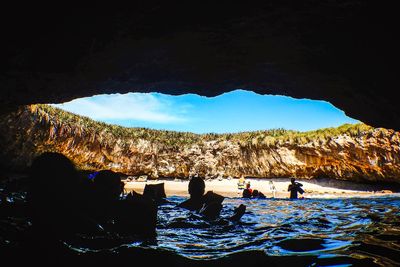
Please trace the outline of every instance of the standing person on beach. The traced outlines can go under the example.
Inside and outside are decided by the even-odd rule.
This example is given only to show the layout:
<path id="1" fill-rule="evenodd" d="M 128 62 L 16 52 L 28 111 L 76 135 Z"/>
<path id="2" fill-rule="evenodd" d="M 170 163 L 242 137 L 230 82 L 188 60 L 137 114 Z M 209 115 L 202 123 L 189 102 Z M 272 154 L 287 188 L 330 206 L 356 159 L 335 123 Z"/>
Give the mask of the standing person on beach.
<path id="1" fill-rule="evenodd" d="M 245 179 L 243 175 L 242 174 L 238 181 L 237 186 L 238 184 L 238 190 L 240 191 L 244 189 L 245 189 Z"/>
<path id="2" fill-rule="evenodd" d="M 276 188 L 273 182 L 274 181 L 269 181 L 269 188 L 273 195 L 273 198 L 277 197 L 276 196 Z"/>
<path id="3" fill-rule="evenodd" d="M 298 197 L 298 191 L 301 194 L 305 193 L 303 192 L 305 191 L 301 188 L 303 185 L 301 183 L 295 182 L 295 178 L 291 178 L 291 183 L 288 187 L 288 191 L 290 191 L 290 199 L 297 199 Z"/>

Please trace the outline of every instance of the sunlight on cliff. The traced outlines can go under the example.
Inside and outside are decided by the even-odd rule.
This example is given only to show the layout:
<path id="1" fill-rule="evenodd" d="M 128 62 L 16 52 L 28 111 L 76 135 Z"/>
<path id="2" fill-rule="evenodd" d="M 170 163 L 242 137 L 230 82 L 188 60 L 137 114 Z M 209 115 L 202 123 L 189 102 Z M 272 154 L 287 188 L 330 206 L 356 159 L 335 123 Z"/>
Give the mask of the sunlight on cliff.
<path id="1" fill-rule="evenodd" d="M 375 128 L 346 117 L 344 113 L 327 102 L 268 95 L 262 96 L 241 89 L 212 98 L 201 97 L 193 94 L 176 96 L 153 93 L 149 94 L 103 95 L 79 99 L 60 105 L 48 105 L 44 104 L 25 106 L 1 120 L 0 129 L 3 142 L 12 153 L 9 163 L 16 168 L 23 169 L 38 155 L 46 151 L 60 152 L 72 159 L 80 170 L 97 170 L 106 169 L 132 176 L 144 175 L 150 179 L 169 177 L 185 179 L 194 174 L 207 178 L 248 176 L 257 178 L 292 177 L 312 179 L 320 177 L 353 181 L 386 182 L 396 182 L 400 174 L 400 133 L 389 129 Z"/>
<path id="2" fill-rule="evenodd" d="M 108 169 L 129 175 L 145 175 L 150 178 L 167 177 L 186 178 L 196 174 L 206 178 L 245 176 L 263 178 L 273 177 L 330 178 L 357 181 L 382 181 L 389 182 L 396 181 L 400 175 L 400 133 L 382 128 L 374 128 L 364 124 L 345 124 L 339 127 L 333 127 L 304 132 L 292 130 L 276 129 L 219 134 L 214 133 L 200 134 L 185 132 L 158 130 L 138 127 L 128 128 L 96 121 L 84 116 L 79 116 L 48 105 L 29 105 L 21 108 L 0 121 L 0 136 L 3 143 L 7 144 L 9 163 L 13 168 L 24 169 L 34 157 L 46 151 L 60 152 L 72 159 L 79 169 L 86 170 Z"/>

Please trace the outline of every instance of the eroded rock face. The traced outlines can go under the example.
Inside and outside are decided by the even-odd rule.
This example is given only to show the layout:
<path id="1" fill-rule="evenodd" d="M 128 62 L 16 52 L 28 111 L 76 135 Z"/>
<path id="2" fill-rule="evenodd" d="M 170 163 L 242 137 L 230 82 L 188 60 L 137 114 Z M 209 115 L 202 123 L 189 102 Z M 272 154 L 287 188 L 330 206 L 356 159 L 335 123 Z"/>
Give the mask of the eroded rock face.
<path id="1" fill-rule="evenodd" d="M 254 177 L 297 177 L 308 178 L 327 177 L 355 181 L 375 181 L 400 182 L 400 133 L 392 130 L 363 126 L 359 128 L 354 126 L 351 130 L 311 137 L 304 136 L 287 138 L 274 138 L 260 134 L 248 139 L 236 138 L 234 134 L 230 136 L 216 135 L 207 136 L 191 134 L 186 137 L 179 133 L 169 132 L 169 136 L 181 138 L 179 143 L 171 138 L 164 138 L 161 131 L 138 129 L 129 134 L 124 133 L 124 127 L 95 127 L 98 123 L 63 112 L 59 113 L 64 117 L 68 114 L 68 119 L 57 118 L 54 114 L 34 105 L 22 108 L 17 112 L 0 119 L 1 153 L 4 162 L 10 167 L 21 169 L 28 166 L 34 156 L 44 151 L 55 151 L 63 153 L 73 160 L 79 168 L 92 170 L 109 169 L 134 176 L 147 175 L 151 178 L 166 177 L 187 178 L 191 175 L 198 174 L 204 177 L 237 177 L 242 174 Z"/>
<path id="2" fill-rule="evenodd" d="M 0 75 L 0 111 L 34 103 L 61 103 L 80 97 L 104 93 L 147 92 L 160 92 L 170 94 L 195 93 L 206 96 L 213 96 L 240 88 L 263 94 L 275 94 L 329 101 L 348 115 L 374 126 L 400 130 L 400 118 L 398 110 L 398 99 L 392 96 L 398 91 L 399 40 L 398 35 L 398 9 L 388 3 L 380 4 L 375 1 L 337 0 L 269 1 L 258 4 L 251 3 L 218 1 L 210 2 L 194 0 L 183 3 L 156 0 L 144 1 L 132 7 L 105 5 L 97 5 L 86 9 L 66 6 L 58 8 L 41 5 L 8 7 L 0 19 L 3 36 L 2 41 Z"/>

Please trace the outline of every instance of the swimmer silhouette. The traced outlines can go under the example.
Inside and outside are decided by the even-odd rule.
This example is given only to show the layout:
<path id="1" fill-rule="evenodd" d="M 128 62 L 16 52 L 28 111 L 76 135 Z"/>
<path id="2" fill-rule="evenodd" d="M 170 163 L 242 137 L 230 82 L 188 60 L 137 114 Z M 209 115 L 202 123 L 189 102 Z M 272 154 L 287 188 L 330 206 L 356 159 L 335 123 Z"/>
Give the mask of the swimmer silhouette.
<path id="1" fill-rule="evenodd" d="M 104 231 L 104 227 L 98 226 L 109 226 L 108 221 L 116 222 L 107 230 L 139 236 L 154 237 L 155 233 L 157 213 L 157 208 L 154 202 L 141 196 L 132 196 L 125 200 L 119 199 L 123 188 L 119 175 L 110 171 L 100 171 L 92 181 L 86 177 L 80 175 L 72 162 L 65 156 L 59 153 L 46 152 L 35 158 L 30 168 L 29 186 L 27 198 L 34 234 L 41 239 L 45 238 L 51 240 L 67 238 L 79 233 L 96 233 L 100 231 Z"/>
<path id="2" fill-rule="evenodd" d="M 303 185 L 301 183 L 295 182 L 295 178 L 291 178 L 291 183 L 288 187 L 288 191 L 290 191 L 290 199 L 297 199 L 298 197 L 298 193 L 303 194 L 304 192 L 305 191 L 301 188 Z"/>
<path id="3" fill-rule="evenodd" d="M 197 212 L 203 216 L 208 220 L 215 220 L 220 214 L 222 207 L 222 202 L 224 199 L 224 197 L 209 190 L 205 195 L 205 184 L 203 179 L 199 177 L 193 177 L 190 181 L 188 187 L 188 191 L 190 195 L 189 199 L 179 204 L 178 206 L 189 210 Z M 242 204 L 234 210 L 234 215 L 228 218 L 228 219 L 232 221 L 236 221 L 240 219 L 245 212 L 246 206 Z"/>
<path id="4" fill-rule="evenodd" d="M 266 197 L 263 193 L 255 189 L 256 190 L 253 190 L 252 194 L 252 198 L 261 199 L 265 199 Z"/>
<path id="5" fill-rule="evenodd" d="M 101 225 L 106 229 L 115 232 L 131 235 L 147 237 L 152 237 L 156 235 L 157 209 L 156 202 L 152 199 L 136 193 L 130 193 L 124 199 L 122 195 L 124 186 L 119 174 L 109 170 L 102 170 L 97 174 L 93 180 L 93 193 L 92 204 L 92 214 Z"/>
<path id="6" fill-rule="evenodd" d="M 253 189 L 250 188 L 251 184 L 250 186 L 250 182 L 249 182 L 246 184 L 246 188 L 243 190 L 242 195 L 243 198 L 250 198 L 252 197 Z"/>
<path id="7" fill-rule="evenodd" d="M 76 170 L 73 163 L 66 157 L 60 153 L 46 152 L 35 158 L 30 168 L 29 182 L 29 186 L 27 198 L 33 226 L 41 235 L 54 238 L 81 231 L 86 231 L 88 227 L 95 227 L 87 215 L 88 207 L 88 185 Z"/>

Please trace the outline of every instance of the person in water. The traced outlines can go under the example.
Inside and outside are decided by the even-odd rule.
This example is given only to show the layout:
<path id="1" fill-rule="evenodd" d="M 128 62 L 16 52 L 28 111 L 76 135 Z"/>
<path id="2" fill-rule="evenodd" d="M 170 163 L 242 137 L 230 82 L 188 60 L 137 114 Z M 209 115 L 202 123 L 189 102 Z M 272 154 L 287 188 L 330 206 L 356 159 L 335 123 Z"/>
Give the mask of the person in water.
<path id="1" fill-rule="evenodd" d="M 205 219 L 210 220 L 214 220 L 218 218 L 222 209 L 222 202 L 224 199 L 224 197 L 209 190 L 205 195 L 205 183 L 203 179 L 199 177 L 193 177 L 190 181 L 188 186 L 188 190 L 190 198 L 183 202 L 177 206 L 183 208 L 193 211 L 195 211 L 202 215 Z M 246 206 L 242 204 L 235 209 L 234 213 L 231 217 L 227 218 L 232 221 L 236 221 L 240 219 L 245 212 Z"/>
<path id="2" fill-rule="evenodd" d="M 62 154 L 53 152 L 45 152 L 34 159 L 29 171 L 29 187 L 27 193 L 27 201 L 33 228 L 35 233 L 40 233 L 40 238 L 47 238 L 54 239 L 68 236 L 78 232 L 97 231 L 96 223 L 88 216 L 89 206 L 88 207 L 90 187 L 89 181 L 83 178 L 76 169 L 72 161 Z"/>
<path id="3" fill-rule="evenodd" d="M 123 188 L 119 175 L 110 171 L 100 171 L 92 180 L 80 174 L 76 169 L 73 162 L 61 153 L 45 152 L 34 159 L 30 168 L 29 181 L 29 186 L 27 194 L 27 203 L 32 223 L 32 236 L 41 240 L 61 240 L 72 237 L 76 234 L 84 233 L 95 234 L 105 234 L 104 226 L 116 232 L 136 235 L 146 237 L 154 237 L 156 232 L 157 208 L 153 201 L 146 199 L 138 194 L 124 200 L 120 198 Z"/>
<path id="4" fill-rule="evenodd" d="M 297 199 L 298 197 L 298 193 L 303 194 L 304 192 L 304 190 L 300 187 L 304 186 L 302 184 L 295 181 L 295 178 L 291 178 L 291 183 L 288 187 L 288 191 L 290 191 L 290 199 Z"/>
<path id="5" fill-rule="evenodd" d="M 261 199 L 265 199 L 266 197 L 263 193 L 255 189 L 254 189 L 252 193 L 252 198 Z"/>
<path id="6" fill-rule="evenodd" d="M 109 170 L 102 170 L 93 179 L 93 191 L 91 200 L 92 206 L 91 213 L 98 223 L 103 226 L 106 230 L 110 230 L 114 232 L 142 237 L 156 237 L 157 210 L 156 202 L 153 198 L 133 192 L 124 197 L 123 194 L 124 188 L 124 184 L 121 180 L 119 174 Z"/>
<path id="7" fill-rule="evenodd" d="M 242 196 L 244 198 L 250 198 L 252 197 L 253 189 L 251 189 L 251 185 L 249 181 L 246 185 L 246 187 L 243 191 Z"/>

